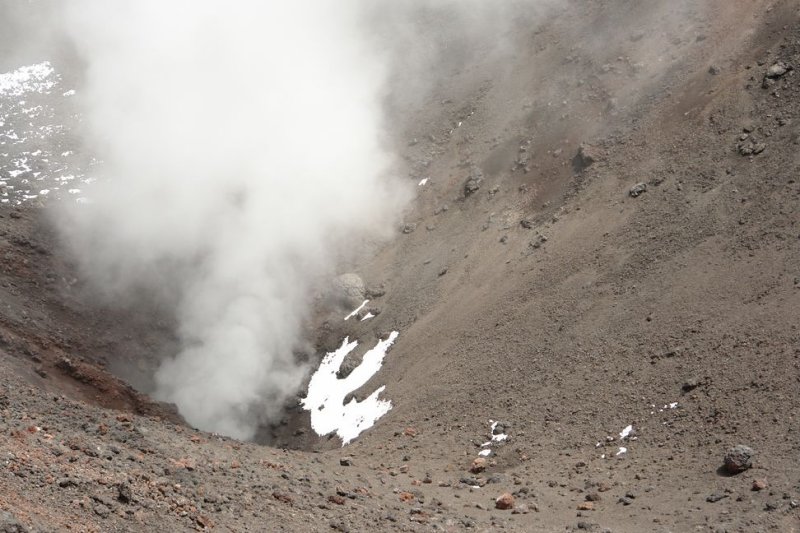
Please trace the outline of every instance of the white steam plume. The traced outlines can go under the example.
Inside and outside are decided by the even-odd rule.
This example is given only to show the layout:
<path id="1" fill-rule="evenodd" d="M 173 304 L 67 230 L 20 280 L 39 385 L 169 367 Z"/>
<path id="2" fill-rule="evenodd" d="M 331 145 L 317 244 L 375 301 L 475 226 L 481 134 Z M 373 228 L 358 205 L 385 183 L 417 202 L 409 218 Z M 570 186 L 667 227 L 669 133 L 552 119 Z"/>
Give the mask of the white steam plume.
<path id="1" fill-rule="evenodd" d="M 117 295 L 141 287 L 168 292 L 175 302 L 182 350 L 163 364 L 156 374 L 157 398 L 176 403 L 184 417 L 195 426 L 240 438 L 251 438 L 260 419 L 275 413 L 284 399 L 295 391 L 306 372 L 292 358 L 315 279 L 326 272 L 344 246 L 392 227 L 406 195 L 389 177 L 393 158 L 382 146 L 381 100 L 385 74 L 381 59 L 363 37 L 357 1 L 250 2 L 138 0 L 134 2 L 71 1 L 64 8 L 67 27 L 87 65 L 85 82 L 78 94 L 84 103 L 87 141 L 102 160 L 102 176 L 90 192 L 91 203 L 68 209 L 65 232 L 88 275 Z"/>

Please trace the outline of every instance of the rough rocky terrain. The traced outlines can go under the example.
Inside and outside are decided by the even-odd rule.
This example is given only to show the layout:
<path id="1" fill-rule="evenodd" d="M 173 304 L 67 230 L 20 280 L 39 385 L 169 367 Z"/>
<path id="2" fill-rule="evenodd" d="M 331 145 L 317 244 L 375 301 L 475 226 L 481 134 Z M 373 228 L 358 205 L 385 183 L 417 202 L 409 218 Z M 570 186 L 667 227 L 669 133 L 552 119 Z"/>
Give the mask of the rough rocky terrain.
<path id="1" fill-rule="evenodd" d="M 241 442 L 188 428 L 172 408 L 146 397 L 152 364 L 175 347 L 170 318 L 145 302 L 122 309 L 97 306 L 58 243 L 42 198 L 0 208 L 0 531 L 149 531 L 157 530 L 304 531 L 794 531 L 800 528 L 800 396 L 800 7 L 792 0 L 640 2 L 618 0 L 606 2 L 562 2 L 535 24 L 508 29 L 514 52 L 501 60 L 478 49 L 431 89 L 423 106 L 398 114 L 396 140 L 412 185 L 426 178 L 395 237 L 352 266 L 372 289 L 373 319 L 311 328 L 320 356 L 347 335 L 369 342 L 393 329 L 401 334 L 366 393 L 382 383 L 394 409 L 345 449 L 337 439 L 313 436 L 306 414 L 291 404 L 283 421 L 264 429 L 260 444 Z M 510 436 L 479 461 L 480 445 L 492 438 L 491 420 Z"/>

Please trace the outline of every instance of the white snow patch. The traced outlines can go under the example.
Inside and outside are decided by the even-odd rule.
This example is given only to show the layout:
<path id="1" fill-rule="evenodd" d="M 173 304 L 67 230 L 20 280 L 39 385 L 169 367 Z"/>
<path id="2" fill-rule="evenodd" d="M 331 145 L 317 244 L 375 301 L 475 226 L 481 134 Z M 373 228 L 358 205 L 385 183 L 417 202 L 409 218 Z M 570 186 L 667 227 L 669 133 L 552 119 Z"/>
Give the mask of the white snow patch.
<path id="1" fill-rule="evenodd" d="M 502 442 L 507 440 L 509 436 L 504 433 L 496 434 L 494 433 L 497 426 L 498 422 L 493 420 L 489 420 L 490 424 L 490 432 L 491 440 L 483 443 L 480 447 L 484 448 L 488 447 L 496 443 Z"/>
<path id="2" fill-rule="evenodd" d="M 55 72 L 49 61 L 22 67 L 10 72 L 0 74 L 0 96 L 19 96 L 31 92 L 43 93 L 53 88 L 56 82 L 50 76 Z M 24 101 L 19 103 L 24 106 Z"/>
<path id="3" fill-rule="evenodd" d="M 615 455 L 618 456 L 627 453 L 627 448 L 625 447 L 619 447 L 619 449 Z"/>
<path id="4" fill-rule="evenodd" d="M 340 379 L 336 375 L 346 356 L 357 347 L 358 341 L 349 342 L 349 338 L 345 338 L 342 344 L 336 351 L 326 354 L 317 371 L 313 374 L 309 383 L 307 397 L 300 401 L 304 409 L 310 411 L 312 429 L 321 436 L 335 432 L 342 440 L 344 446 L 357 437 L 360 433 L 374 425 L 376 421 L 391 409 L 391 401 L 378 399 L 386 386 L 381 386 L 360 403 L 353 398 L 346 406 L 343 401 L 347 395 L 365 385 L 381 368 L 386 352 L 398 336 L 398 332 L 393 331 L 386 340 L 381 340 L 371 349 L 364 354 L 362 361 L 346 378 Z"/>
<path id="5" fill-rule="evenodd" d="M 73 88 L 72 90 L 65 91 L 62 96 L 67 97 L 73 96 L 77 93 L 76 92 Z"/>
<path id="6" fill-rule="evenodd" d="M 430 178 L 426 178 L 428 177 L 421 179 L 418 184 L 418 186 L 422 186 L 426 185 L 429 179 Z"/>
<path id="7" fill-rule="evenodd" d="M 483 449 L 485 450 L 481 450 L 478 455 L 482 457 L 486 457 L 490 455 L 492 453 L 490 449 Z"/>
<path id="8" fill-rule="evenodd" d="M 630 436 L 630 435 L 633 430 L 633 426 L 631 425 L 627 425 L 622 431 L 619 435 L 621 439 L 624 439 Z"/>
<path id="9" fill-rule="evenodd" d="M 500 442 L 504 441 L 508 439 L 508 435 L 503 433 L 499 434 L 495 434 L 494 432 L 498 424 L 498 421 L 491 421 L 491 442 Z"/>
<path id="10" fill-rule="evenodd" d="M 361 321 L 365 321 L 375 316 L 372 312 L 368 312 L 365 316 L 361 318 Z"/>
<path id="11" fill-rule="evenodd" d="M 364 300 L 360 306 L 359 306 L 344 318 L 345 321 L 353 317 L 364 308 L 369 301 L 370 300 Z"/>

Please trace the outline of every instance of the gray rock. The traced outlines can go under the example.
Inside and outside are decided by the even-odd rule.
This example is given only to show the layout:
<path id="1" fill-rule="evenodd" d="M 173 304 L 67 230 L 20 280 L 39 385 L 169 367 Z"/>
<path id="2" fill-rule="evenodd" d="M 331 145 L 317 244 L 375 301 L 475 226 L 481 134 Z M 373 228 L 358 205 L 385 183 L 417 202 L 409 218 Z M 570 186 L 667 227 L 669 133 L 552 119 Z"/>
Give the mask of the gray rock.
<path id="1" fill-rule="evenodd" d="M 358 359 L 351 353 L 346 356 L 336 373 L 336 377 L 339 379 L 344 379 L 348 377 L 352 372 L 356 368 L 360 365 L 362 361 Z"/>
<path id="2" fill-rule="evenodd" d="M 464 191 L 465 197 L 477 192 L 483 179 L 483 174 L 479 167 L 473 165 L 470 169 L 470 174 L 464 186 Z"/>
<path id="3" fill-rule="evenodd" d="M 470 178 L 465 182 L 464 189 L 465 196 L 469 196 L 474 193 L 478 191 L 480 187 L 480 180 L 474 178 Z"/>
<path id="4" fill-rule="evenodd" d="M 598 148 L 587 144 L 581 144 L 576 155 L 572 159 L 573 172 L 581 172 L 593 164 L 601 159 L 602 155 Z"/>
<path id="5" fill-rule="evenodd" d="M 121 482 L 117 487 L 117 499 L 121 502 L 127 504 L 133 502 L 133 495 L 132 490 L 130 484 L 126 482 Z"/>
<path id="6" fill-rule="evenodd" d="M 635 198 L 647 191 L 647 183 L 641 182 L 633 186 L 629 191 L 629 195 L 633 198 Z"/>
<path id="7" fill-rule="evenodd" d="M 76 487 L 79 485 L 79 481 L 73 478 L 62 478 L 57 481 L 57 485 L 62 488 Z"/>
<path id="8" fill-rule="evenodd" d="M 402 233 L 405 234 L 409 234 L 413 232 L 416 228 L 416 224 L 414 223 L 407 223 L 403 225 L 402 229 Z"/>
<path id="9" fill-rule="evenodd" d="M 28 528 L 23 525 L 11 514 L 4 511 L 0 511 L 0 533 L 28 533 Z"/>
<path id="10" fill-rule="evenodd" d="M 361 277 L 355 273 L 346 273 L 335 278 L 333 285 L 333 294 L 336 300 L 343 305 L 354 308 L 360 305 L 365 298 L 366 292 L 365 285 Z"/>
<path id="11" fill-rule="evenodd" d="M 767 78 L 774 79 L 779 78 L 786 74 L 792 67 L 780 61 L 779 61 L 769 67 L 765 75 Z"/>
<path id="12" fill-rule="evenodd" d="M 752 466 L 752 460 L 755 454 L 755 452 L 749 447 L 741 444 L 733 447 L 728 450 L 724 458 L 724 468 L 731 474 L 737 474 L 751 468 Z"/>
<path id="13" fill-rule="evenodd" d="M 386 288 L 382 285 L 377 286 L 371 286 L 366 289 L 366 295 L 372 298 L 378 298 L 384 296 L 386 293 Z"/>
<path id="14" fill-rule="evenodd" d="M 727 497 L 728 495 L 722 492 L 717 491 L 713 493 L 706 498 L 706 501 L 710 503 L 715 503 Z"/>
<path id="15" fill-rule="evenodd" d="M 111 511 L 108 506 L 101 503 L 98 503 L 94 505 L 93 509 L 95 513 L 102 518 L 106 518 L 110 515 Z"/>
<path id="16" fill-rule="evenodd" d="M 701 382 L 700 378 L 694 376 L 687 379 L 682 385 L 682 392 L 688 392 L 700 386 Z"/>

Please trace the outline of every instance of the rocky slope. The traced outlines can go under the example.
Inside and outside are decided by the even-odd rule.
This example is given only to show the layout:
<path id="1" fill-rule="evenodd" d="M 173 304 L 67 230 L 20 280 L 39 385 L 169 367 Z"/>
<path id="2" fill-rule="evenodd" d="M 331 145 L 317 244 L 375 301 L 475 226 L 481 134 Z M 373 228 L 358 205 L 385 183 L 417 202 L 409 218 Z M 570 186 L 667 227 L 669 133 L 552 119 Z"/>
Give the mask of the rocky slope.
<path id="1" fill-rule="evenodd" d="M 374 288 L 369 306 L 381 312 L 369 321 L 320 322 L 312 337 L 322 355 L 348 335 L 368 346 L 391 329 L 401 332 L 378 375 L 355 395 L 361 397 L 383 384 L 394 409 L 344 450 L 337 439 L 314 436 L 306 413 L 290 405 L 285 419 L 264 431 L 265 445 L 240 442 L 188 428 L 170 407 L 154 403 L 116 376 L 145 391 L 152 364 L 174 344 L 169 316 L 145 303 L 125 309 L 98 308 L 86 296 L 36 200 L 2 207 L 0 222 L 0 369 L 1 531 L 131 531 L 212 529 L 239 531 L 509 530 L 514 531 L 792 531 L 799 521 L 798 410 L 800 287 L 800 121 L 800 7 L 795 1 L 673 2 L 667 9 L 622 0 L 611 2 L 564 2 L 533 23 L 508 28 L 512 54 L 477 50 L 426 92 L 425 104 L 398 116 L 395 136 L 417 196 L 395 238 L 352 266 Z M 722 465 L 727 449 L 740 444 L 753 449 L 752 467 L 734 475 Z"/>

